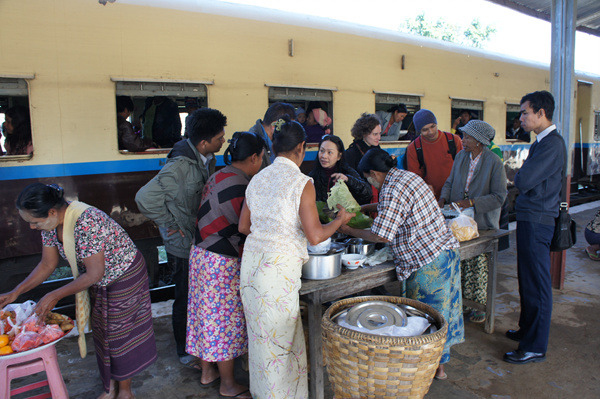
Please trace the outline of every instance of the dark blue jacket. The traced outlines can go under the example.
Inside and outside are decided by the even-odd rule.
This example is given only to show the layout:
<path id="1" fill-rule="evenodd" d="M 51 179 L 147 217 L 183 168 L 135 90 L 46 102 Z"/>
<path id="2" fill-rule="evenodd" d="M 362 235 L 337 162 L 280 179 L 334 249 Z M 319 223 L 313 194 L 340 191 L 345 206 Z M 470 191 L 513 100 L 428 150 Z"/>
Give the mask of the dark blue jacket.
<path id="1" fill-rule="evenodd" d="M 515 208 L 517 221 L 525 221 L 554 226 L 559 209 L 563 167 L 565 166 L 566 150 L 563 138 L 557 131 L 553 130 L 539 142 L 537 140 L 531 145 L 528 156 L 515 177 L 515 186 L 520 190 L 516 201 Z"/>

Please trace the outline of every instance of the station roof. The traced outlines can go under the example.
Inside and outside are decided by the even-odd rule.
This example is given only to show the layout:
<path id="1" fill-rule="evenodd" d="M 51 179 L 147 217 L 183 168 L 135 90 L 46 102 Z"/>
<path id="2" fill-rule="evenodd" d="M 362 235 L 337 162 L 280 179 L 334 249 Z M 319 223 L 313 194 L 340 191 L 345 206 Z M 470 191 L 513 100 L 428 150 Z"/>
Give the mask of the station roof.
<path id="1" fill-rule="evenodd" d="M 577 30 L 600 37 L 600 0 L 577 0 Z M 550 21 L 551 19 L 552 0 L 486 0 L 488 1 L 520 12 L 543 20 Z"/>

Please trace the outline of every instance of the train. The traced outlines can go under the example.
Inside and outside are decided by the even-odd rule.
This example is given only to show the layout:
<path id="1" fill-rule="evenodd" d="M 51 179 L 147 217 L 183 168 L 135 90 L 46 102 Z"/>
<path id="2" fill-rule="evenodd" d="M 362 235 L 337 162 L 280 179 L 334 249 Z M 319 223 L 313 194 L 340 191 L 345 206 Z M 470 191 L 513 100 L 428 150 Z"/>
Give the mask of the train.
<path id="1" fill-rule="evenodd" d="M 510 58 L 481 50 L 396 32 L 327 19 L 217 1 L 149 0 L 86 1 L 72 0 L 0 1 L 0 124 L 7 109 L 18 104 L 29 108 L 32 131 L 33 154 L 0 156 L 0 206 L 3 222 L 0 226 L 0 293 L 12 288 L 26 276 L 38 262 L 41 251 L 41 236 L 20 219 L 14 201 L 24 187 L 32 182 L 56 183 L 64 187 L 68 199 L 77 199 L 104 210 L 124 227 L 146 257 L 153 289 L 170 286 L 158 276 L 164 261 L 157 227 L 140 213 L 134 201 L 136 191 L 154 176 L 164 164 L 168 147 L 139 152 L 120 151 L 117 138 L 116 96 L 131 96 L 136 106 L 131 121 L 138 122 L 147 98 L 166 97 L 175 103 L 184 126 L 188 100 L 222 111 L 228 118 L 226 136 L 249 129 L 273 102 L 284 101 L 301 108 L 316 100 L 324 104 L 333 120 L 332 132 L 343 139 L 347 147 L 351 142 L 350 128 L 363 111 L 372 113 L 404 102 L 411 114 L 422 107 L 434 111 L 441 129 L 449 132 L 453 121 L 462 110 L 472 111 L 496 129 L 495 143 L 503 150 L 509 183 L 527 155 L 530 143 L 506 138 L 505 134 L 513 118 L 519 114 L 519 99 L 528 92 L 550 88 L 549 66 Z M 573 187 L 596 187 L 600 174 L 600 75 L 576 73 L 576 108 L 571 137 Z M 388 141 L 380 145 L 389 152 L 401 157 L 409 141 Z M 316 158 L 316 145 L 309 145 L 303 170 L 309 170 Z M 69 278 L 68 272 L 53 276 L 46 289 Z M 218 167 L 223 165 L 222 155 L 218 155 Z"/>

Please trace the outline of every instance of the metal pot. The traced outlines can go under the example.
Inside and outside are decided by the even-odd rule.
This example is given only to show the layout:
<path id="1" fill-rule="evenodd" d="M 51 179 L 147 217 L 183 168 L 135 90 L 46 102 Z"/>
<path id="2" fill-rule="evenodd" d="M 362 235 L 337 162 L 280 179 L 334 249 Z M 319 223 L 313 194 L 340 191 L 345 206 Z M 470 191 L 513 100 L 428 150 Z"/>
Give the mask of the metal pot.
<path id="1" fill-rule="evenodd" d="M 369 242 L 364 240 L 360 238 L 350 238 L 345 243 L 347 247 L 347 253 L 352 254 L 359 254 L 368 256 L 374 252 L 375 248 L 375 243 Z"/>
<path id="2" fill-rule="evenodd" d="M 334 278 L 340 275 L 342 270 L 341 260 L 341 256 L 345 251 L 345 245 L 337 243 L 332 243 L 331 248 L 326 254 L 309 254 L 309 260 L 303 264 L 302 271 L 302 278 L 313 280 L 322 280 Z"/>

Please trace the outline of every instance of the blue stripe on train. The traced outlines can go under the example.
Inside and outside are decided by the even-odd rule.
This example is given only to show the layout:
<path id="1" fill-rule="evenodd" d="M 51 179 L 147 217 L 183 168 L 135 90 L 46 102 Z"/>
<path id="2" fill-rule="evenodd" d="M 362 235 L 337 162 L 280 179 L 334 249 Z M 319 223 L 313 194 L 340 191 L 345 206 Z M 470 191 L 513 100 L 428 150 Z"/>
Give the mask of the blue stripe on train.
<path id="1" fill-rule="evenodd" d="M 157 171 L 161 169 L 165 162 L 165 158 L 154 158 L 150 159 L 136 159 L 111 161 L 59 164 L 0 167 L 0 181 L 39 178 L 45 178 L 88 175 L 120 173 L 131 172 Z M 312 161 L 316 159 L 316 151 L 307 152 L 305 160 Z M 224 166 L 223 155 L 217 155 L 217 166 Z"/>

